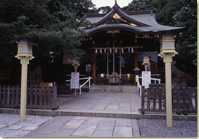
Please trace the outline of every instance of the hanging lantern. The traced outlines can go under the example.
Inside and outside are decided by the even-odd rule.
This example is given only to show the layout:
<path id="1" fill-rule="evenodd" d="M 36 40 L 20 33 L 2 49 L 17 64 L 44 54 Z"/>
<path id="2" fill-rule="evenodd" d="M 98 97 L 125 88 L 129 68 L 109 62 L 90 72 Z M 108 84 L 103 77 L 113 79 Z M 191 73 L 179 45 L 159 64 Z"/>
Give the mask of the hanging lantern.
<path id="1" fill-rule="evenodd" d="M 132 47 L 131 50 L 132 54 L 134 51 Z"/>
<path id="2" fill-rule="evenodd" d="M 124 54 L 124 50 L 122 48 L 122 54 Z"/>
<path id="3" fill-rule="evenodd" d="M 97 55 L 98 52 L 96 48 L 95 52 Z"/>
<path id="4" fill-rule="evenodd" d="M 106 49 L 104 49 L 104 53 L 106 54 Z"/>
<path id="5" fill-rule="evenodd" d="M 102 49 L 100 49 L 100 54 L 102 54 Z"/>
<path id="6" fill-rule="evenodd" d="M 115 49 L 115 53 L 117 54 L 117 49 Z"/>

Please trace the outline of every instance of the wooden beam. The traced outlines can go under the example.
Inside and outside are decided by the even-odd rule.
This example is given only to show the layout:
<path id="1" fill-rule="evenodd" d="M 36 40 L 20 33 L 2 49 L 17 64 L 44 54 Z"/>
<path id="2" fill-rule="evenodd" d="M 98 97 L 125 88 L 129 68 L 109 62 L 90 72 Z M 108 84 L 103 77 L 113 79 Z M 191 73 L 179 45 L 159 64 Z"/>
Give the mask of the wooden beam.
<path id="1" fill-rule="evenodd" d="M 93 52 L 93 61 L 92 72 L 93 84 L 96 84 L 96 54 L 94 49 Z"/>
<path id="2" fill-rule="evenodd" d="M 114 49 L 122 49 L 135 48 L 143 48 L 143 46 L 125 46 L 123 47 L 114 47 Z M 105 47 L 107 48 L 103 47 L 98 47 L 94 48 L 94 47 L 90 49 L 113 49 L 113 47 Z"/>
<path id="3" fill-rule="evenodd" d="M 135 69 L 137 67 L 138 69 L 138 58 L 137 49 L 134 49 L 134 61 Z"/>

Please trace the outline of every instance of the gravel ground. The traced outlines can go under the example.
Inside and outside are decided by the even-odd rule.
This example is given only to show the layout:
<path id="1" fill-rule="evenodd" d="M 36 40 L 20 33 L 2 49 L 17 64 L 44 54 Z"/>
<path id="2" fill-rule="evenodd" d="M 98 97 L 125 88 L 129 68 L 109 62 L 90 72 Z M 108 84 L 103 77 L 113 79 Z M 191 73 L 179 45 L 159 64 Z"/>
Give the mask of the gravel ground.
<path id="1" fill-rule="evenodd" d="M 0 114 L 0 137 L 21 137 L 25 135 L 33 130 L 37 128 L 44 123 L 53 118 L 54 117 L 46 116 L 33 116 L 27 115 L 26 117 L 26 121 L 22 122 L 20 122 L 20 116 L 18 115 L 4 114 Z M 17 128 L 15 129 L 13 129 L 13 128 Z"/>
<path id="2" fill-rule="evenodd" d="M 197 121 L 189 121 L 173 120 L 173 123 L 172 128 L 167 128 L 166 125 L 166 120 L 162 120 L 156 119 L 158 120 L 150 119 L 140 119 L 139 121 L 138 119 L 139 128 L 141 133 L 141 137 L 197 137 Z"/>

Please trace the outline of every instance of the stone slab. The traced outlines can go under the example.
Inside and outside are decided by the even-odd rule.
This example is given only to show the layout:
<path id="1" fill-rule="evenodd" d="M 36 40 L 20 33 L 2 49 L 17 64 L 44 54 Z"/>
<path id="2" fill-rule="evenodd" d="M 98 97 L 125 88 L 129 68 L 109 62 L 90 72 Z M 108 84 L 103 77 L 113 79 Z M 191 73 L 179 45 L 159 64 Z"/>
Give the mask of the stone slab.
<path id="1" fill-rule="evenodd" d="M 55 133 L 50 136 L 51 137 L 71 137 L 71 135 L 76 131 L 74 130 L 67 129 L 61 128 L 60 129 L 55 132 Z"/>
<path id="2" fill-rule="evenodd" d="M 132 130 L 132 128 L 130 127 L 118 127 L 116 126 L 113 133 L 113 137 L 133 137 Z"/>
<path id="3" fill-rule="evenodd" d="M 75 120 L 71 120 L 64 125 L 63 128 L 68 129 L 76 129 L 86 120 L 80 120 L 82 119 L 78 120 L 77 119 Z"/>
<path id="4" fill-rule="evenodd" d="M 82 125 L 71 135 L 75 136 L 90 137 L 91 137 L 93 133 L 96 128 L 96 125 Z"/>
<path id="5" fill-rule="evenodd" d="M 116 124 L 116 126 L 127 127 L 132 127 L 131 120 L 132 119 L 129 119 L 117 118 L 115 126 Z"/>
<path id="6" fill-rule="evenodd" d="M 9 125 L 4 124 L 0 124 L 0 129 L 1 129 L 8 126 Z"/>
<path id="7" fill-rule="evenodd" d="M 76 116 L 71 119 L 76 120 L 85 120 L 86 118 L 87 117 L 80 116 Z"/>
<path id="8" fill-rule="evenodd" d="M 37 126 L 26 126 L 28 127 L 24 127 L 23 130 L 26 130 L 31 131 L 36 129 L 37 128 L 39 127 Z"/>
<path id="9" fill-rule="evenodd" d="M 15 125 L 11 126 L 7 129 L 13 130 L 17 130 L 23 128 L 23 126 L 18 125 Z"/>
<path id="10" fill-rule="evenodd" d="M 133 137 L 140 137 L 140 133 L 137 121 L 136 119 L 132 119 L 132 123 L 133 131 Z"/>
<path id="11" fill-rule="evenodd" d="M 115 124 L 116 120 L 116 118 L 104 118 L 98 123 L 102 125 Z"/>
<path id="12" fill-rule="evenodd" d="M 100 122 L 102 118 L 94 117 L 88 117 L 83 124 L 92 125 L 96 125 Z"/>
<path id="13" fill-rule="evenodd" d="M 97 130 L 93 133 L 92 137 L 112 137 L 113 132 L 111 131 L 101 131 Z"/>
<path id="14" fill-rule="evenodd" d="M 103 124 L 99 124 L 96 129 L 96 130 L 103 131 L 113 131 L 114 127 L 114 124 L 109 124 L 105 125 Z"/>

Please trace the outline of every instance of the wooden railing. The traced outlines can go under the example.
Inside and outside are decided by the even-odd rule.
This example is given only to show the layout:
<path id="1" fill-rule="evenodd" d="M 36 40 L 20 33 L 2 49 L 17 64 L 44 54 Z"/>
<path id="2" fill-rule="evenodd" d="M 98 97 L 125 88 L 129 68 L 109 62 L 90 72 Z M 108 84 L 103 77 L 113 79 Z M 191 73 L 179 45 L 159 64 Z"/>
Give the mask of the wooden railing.
<path id="1" fill-rule="evenodd" d="M 150 88 L 146 89 L 143 87 L 142 86 L 141 105 L 141 111 L 143 115 L 146 112 L 165 112 L 166 108 L 166 103 L 165 88 L 165 84 L 152 84 L 151 83 Z M 176 112 L 177 114 L 181 114 L 181 113 L 186 115 L 188 113 L 197 113 L 197 89 L 192 87 L 188 87 L 184 88 L 173 88 L 172 91 L 172 106 L 173 112 Z"/>
<path id="2" fill-rule="evenodd" d="M 140 82 L 142 82 L 139 80 L 142 80 L 142 77 L 136 76 L 137 86 L 138 91 L 141 97 L 142 87 L 142 86 Z M 160 85 L 161 82 L 161 79 L 154 78 L 150 78 L 151 82 L 153 81 L 156 85 L 157 81 Z"/>
<path id="3" fill-rule="evenodd" d="M 28 88 L 27 91 L 27 108 L 32 108 L 37 109 L 35 108 L 44 109 L 58 109 L 59 106 L 57 102 L 57 87 L 55 86 L 51 87 L 47 87 L 49 88 L 43 87 L 45 88 L 38 87 L 40 88 Z M 3 108 L 19 108 L 20 106 L 20 98 L 21 90 L 19 86 L 0 86 L 0 107 Z"/>

